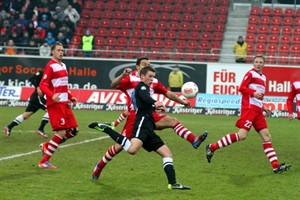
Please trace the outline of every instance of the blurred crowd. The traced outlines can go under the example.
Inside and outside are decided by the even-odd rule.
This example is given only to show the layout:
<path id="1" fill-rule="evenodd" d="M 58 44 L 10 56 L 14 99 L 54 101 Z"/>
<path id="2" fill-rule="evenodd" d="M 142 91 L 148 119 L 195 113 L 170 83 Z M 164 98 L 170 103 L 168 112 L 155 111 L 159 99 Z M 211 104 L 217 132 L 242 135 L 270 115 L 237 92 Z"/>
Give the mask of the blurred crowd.
<path id="1" fill-rule="evenodd" d="M 82 1 L 74 0 L 0 0 L 0 54 L 11 54 L 40 55 L 47 56 L 51 53 L 50 48 L 51 44 L 58 40 L 67 48 L 75 30 L 76 24 L 80 17 Z"/>

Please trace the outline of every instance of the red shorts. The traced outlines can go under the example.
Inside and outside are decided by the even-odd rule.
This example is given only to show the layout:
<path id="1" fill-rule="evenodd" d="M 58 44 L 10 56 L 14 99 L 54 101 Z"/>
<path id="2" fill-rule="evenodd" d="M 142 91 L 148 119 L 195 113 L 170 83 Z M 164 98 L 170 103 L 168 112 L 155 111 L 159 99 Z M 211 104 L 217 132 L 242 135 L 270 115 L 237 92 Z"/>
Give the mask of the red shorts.
<path id="1" fill-rule="evenodd" d="M 77 127 L 77 122 L 73 113 L 69 105 L 68 104 L 56 103 L 48 107 L 47 108 L 47 109 L 49 116 L 50 123 L 53 131 L 64 130 Z"/>
<path id="2" fill-rule="evenodd" d="M 248 131 L 250 130 L 252 126 L 253 126 L 256 131 L 258 132 L 263 129 L 268 127 L 267 124 L 265 117 L 262 112 L 259 112 L 254 110 L 248 109 L 244 109 L 246 110 L 242 110 L 241 115 L 240 117 L 236 123 L 236 127 L 244 129 Z"/>
<path id="3" fill-rule="evenodd" d="M 136 116 L 135 112 L 134 111 L 130 111 L 129 116 L 128 114 L 127 119 L 122 131 L 121 134 L 127 137 L 127 138 L 131 138 L 133 128 Z M 156 112 L 153 113 L 154 121 L 157 122 L 159 121 L 167 115 L 164 114 L 160 114 Z"/>

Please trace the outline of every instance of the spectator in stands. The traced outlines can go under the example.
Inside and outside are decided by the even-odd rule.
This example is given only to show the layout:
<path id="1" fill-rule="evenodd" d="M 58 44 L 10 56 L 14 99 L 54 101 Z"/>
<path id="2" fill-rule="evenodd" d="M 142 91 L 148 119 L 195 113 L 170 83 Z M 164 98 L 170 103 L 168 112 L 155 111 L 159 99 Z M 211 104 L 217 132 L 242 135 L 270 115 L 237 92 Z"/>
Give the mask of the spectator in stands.
<path id="1" fill-rule="evenodd" d="M 65 25 L 62 25 L 60 29 L 58 30 L 63 33 L 66 39 L 67 43 L 69 43 L 73 36 L 73 33 L 70 29 L 70 28 Z"/>
<path id="2" fill-rule="evenodd" d="M 6 46 L 4 48 L 4 54 L 9 55 L 16 55 L 17 53 L 17 51 L 15 47 L 14 42 L 12 39 L 9 39 Z"/>
<path id="3" fill-rule="evenodd" d="M 19 24 L 22 24 L 25 28 L 27 26 L 28 22 L 27 18 L 26 20 L 25 17 L 24 13 L 20 13 L 19 16 L 19 17 L 16 21 L 15 19 L 15 24 L 21 23 Z"/>
<path id="4" fill-rule="evenodd" d="M 59 25 L 56 25 L 52 20 L 49 25 L 49 29 L 47 31 L 52 33 L 54 38 L 56 38 L 58 34 L 60 27 L 57 26 Z"/>
<path id="5" fill-rule="evenodd" d="M 20 45 L 21 41 L 20 35 L 19 37 L 16 32 L 11 32 L 11 34 L 9 38 L 10 39 L 12 39 L 13 40 L 15 45 L 18 46 Z"/>
<path id="6" fill-rule="evenodd" d="M 65 18 L 63 22 L 62 21 L 62 25 L 64 25 L 70 28 L 71 31 L 75 31 L 75 25 L 70 19 L 68 16 L 65 16 Z"/>
<path id="7" fill-rule="evenodd" d="M 93 52 L 92 49 L 93 51 L 94 41 L 94 36 L 92 35 L 91 34 L 89 29 L 87 29 L 84 36 L 82 36 L 82 49 L 84 57 L 91 57 L 93 56 Z"/>
<path id="8" fill-rule="evenodd" d="M 50 13 L 48 8 L 46 7 L 45 6 L 42 13 L 41 11 L 41 18 L 38 19 L 41 20 L 42 20 L 43 16 L 46 15 L 48 20 L 51 20 L 52 16 L 52 14 Z"/>
<path id="9" fill-rule="evenodd" d="M 5 46 L 7 41 L 9 40 L 9 34 L 6 34 L 6 29 L 5 28 L 1 28 L 0 31 L 0 46 Z"/>
<path id="10" fill-rule="evenodd" d="M 61 22 L 64 20 L 65 16 L 63 10 L 62 11 L 61 7 L 57 6 L 55 9 L 55 12 L 54 11 L 53 15 L 56 14 L 58 16 L 58 20 Z"/>
<path id="11" fill-rule="evenodd" d="M 246 63 L 247 52 L 248 46 L 246 42 L 244 40 L 242 36 L 239 36 L 237 42 L 234 44 L 233 49 L 233 53 L 235 53 L 236 58 L 235 56 L 236 63 Z"/>
<path id="12" fill-rule="evenodd" d="M 46 3 L 44 7 L 47 7 L 52 15 L 52 17 L 55 11 L 56 6 L 57 8 L 57 0 L 48 0 L 47 5 Z"/>
<path id="13" fill-rule="evenodd" d="M 63 33 L 61 32 L 59 32 L 57 36 L 56 41 L 58 41 L 62 44 L 64 48 L 67 48 L 68 44 L 68 43 Z"/>
<path id="14" fill-rule="evenodd" d="M 35 29 L 32 21 L 30 21 L 26 27 L 26 31 L 28 32 L 30 38 L 33 36 Z"/>
<path id="15" fill-rule="evenodd" d="M 14 0 L 16 1 L 11 1 L 10 11 L 13 11 L 17 13 L 20 13 L 23 6 L 24 6 L 25 2 L 24 0 Z"/>
<path id="16" fill-rule="evenodd" d="M 82 9 L 80 4 L 79 4 L 77 0 L 73 0 L 71 4 L 74 9 L 76 9 L 79 14 L 80 14 Z"/>
<path id="17" fill-rule="evenodd" d="M 67 10 L 67 8 L 69 4 L 68 0 L 59 0 L 57 4 L 57 6 L 59 6 L 63 12 L 66 8 Z"/>
<path id="18" fill-rule="evenodd" d="M 25 48 L 25 54 L 28 55 L 39 55 L 38 44 L 35 43 L 35 40 L 31 39 L 29 42 L 29 44 L 27 48 Z"/>
<path id="19" fill-rule="evenodd" d="M 24 32 L 26 31 L 26 30 L 25 26 L 20 23 L 17 23 L 16 25 L 12 27 L 12 33 L 16 33 L 18 37 L 22 37 Z"/>
<path id="20" fill-rule="evenodd" d="M 30 38 L 32 37 L 30 37 L 28 32 L 26 31 L 24 31 L 23 35 L 20 39 L 20 46 L 27 47 L 29 44 Z"/>
<path id="21" fill-rule="evenodd" d="M 33 23 L 35 30 L 37 28 L 39 24 L 38 25 L 38 20 L 36 15 L 34 14 L 33 13 L 31 20 L 32 24 Z"/>
<path id="22" fill-rule="evenodd" d="M 35 33 L 39 36 L 40 40 L 44 40 L 46 36 L 46 30 L 44 29 L 40 26 L 38 26 L 34 33 Z"/>
<path id="23" fill-rule="evenodd" d="M 44 42 L 44 44 L 40 46 L 39 50 L 40 56 L 50 56 L 51 54 L 51 49 L 47 42 Z"/>
<path id="24" fill-rule="evenodd" d="M 57 14 L 53 14 L 52 17 L 51 22 L 50 20 L 50 24 L 52 21 L 57 27 L 61 27 L 62 26 L 62 22 L 58 20 L 58 15 Z"/>
<path id="25" fill-rule="evenodd" d="M 50 46 L 54 43 L 55 43 L 56 40 L 53 36 L 51 32 L 48 32 L 47 35 L 46 39 L 45 37 L 45 42 L 47 42 Z"/>
<path id="26" fill-rule="evenodd" d="M 183 77 L 183 73 L 182 72 L 179 68 L 178 65 L 176 65 L 173 70 L 169 73 L 169 78 L 168 80 L 169 86 L 172 92 L 180 92 L 184 81 Z"/>
<path id="27" fill-rule="evenodd" d="M 7 12 L 5 17 L 5 21 L 7 21 L 10 27 L 14 25 L 15 20 L 11 14 L 12 13 Z"/>
<path id="28" fill-rule="evenodd" d="M 49 23 L 50 23 L 46 14 L 44 14 L 42 15 L 42 19 L 39 23 L 39 27 L 40 25 L 43 29 L 47 30 L 49 27 Z"/>
<path id="29" fill-rule="evenodd" d="M 67 9 L 64 10 L 65 17 L 67 17 L 67 15 L 72 23 L 73 21 L 73 23 L 75 27 L 77 22 L 80 18 L 80 16 L 76 9 L 75 9 L 70 5 L 68 5 Z"/>
<path id="30" fill-rule="evenodd" d="M 33 33 L 35 34 L 31 37 L 31 40 L 34 40 L 37 45 L 39 45 L 43 43 L 44 41 L 43 39 L 42 41 L 37 33 Z"/>

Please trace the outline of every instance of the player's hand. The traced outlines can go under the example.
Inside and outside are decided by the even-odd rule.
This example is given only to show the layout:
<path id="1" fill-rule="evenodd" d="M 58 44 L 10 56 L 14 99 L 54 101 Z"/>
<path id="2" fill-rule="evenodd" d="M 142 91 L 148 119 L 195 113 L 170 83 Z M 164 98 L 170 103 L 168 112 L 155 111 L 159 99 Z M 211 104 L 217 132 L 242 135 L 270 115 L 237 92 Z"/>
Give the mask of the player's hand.
<path id="1" fill-rule="evenodd" d="M 124 76 L 124 77 L 129 75 L 132 71 L 132 69 L 130 68 L 125 68 L 122 75 Z"/>
<path id="2" fill-rule="evenodd" d="M 71 101 L 73 106 L 76 106 L 78 101 L 77 98 L 73 97 L 72 96 Z"/>
<path id="3" fill-rule="evenodd" d="M 53 101 L 55 102 L 59 102 L 60 100 L 59 93 L 55 93 L 52 97 Z"/>
<path id="4" fill-rule="evenodd" d="M 43 93 L 39 87 L 37 87 L 37 92 L 38 96 L 43 97 Z"/>
<path id="5" fill-rule="evenodd" d="M 266 115 L 270 116 L 272 112 L 269 108 L 265 107 L 263 107 L 263 110 L 268 114 Z"/>
<path id="6" fill-rule="evenodd" d="M 156 110 L 157 110 L 165 112 L 166 110 L 166 109 L 165 105 L 161 102 L 157 101 L 159 102 L 155 102 L 155 105 L 154 103 Z"/>
<path id="7" fill-rule="evenodd" d="M 187 100 L 183 100 L 183 105 L 186 107 L 190 107 L 190 102 Z"/>
<path id="8" fill-rule="evenodd" d="M 288 118 L 290 121 L 293 120 L 293 114 L 289 114 L 288 117 Z"/>

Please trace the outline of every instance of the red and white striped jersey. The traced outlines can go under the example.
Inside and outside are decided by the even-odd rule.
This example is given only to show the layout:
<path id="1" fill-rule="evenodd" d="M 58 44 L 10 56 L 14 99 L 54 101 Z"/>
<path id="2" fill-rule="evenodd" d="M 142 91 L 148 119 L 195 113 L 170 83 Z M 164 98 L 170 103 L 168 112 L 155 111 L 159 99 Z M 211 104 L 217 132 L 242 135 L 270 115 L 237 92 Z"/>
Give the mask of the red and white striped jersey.
<path id="1" fill-rule="evenodd" d="M 287 102 L 287 106 L 289 114 L 292 114 L 293 112 L 293 102 L 295 97 L 296 99 L 296 106 L 297 118 L 300 119 L 300 80 L 293 82 L 291 86 L 291 90 L 288 95 Z"/>
<path id="2" fill-rule="evenodd" d="M 124 92 L 126 94 L 127 98 L 127 106 L 129 111 L 132 110 L 133 110 L 133 106 L 131 104 L 131 95 L 134 90 L 134 89 L 141 80 L 137 70 L 135 70 L 129 75 L 123 78 L 119 84 L 117 88 Z M 158 79 L 154 78 L 153 82 L 150 87 L 150 94 L 152 97 L 154 93 L 161 94 L 165 95 L 168 91 Z"/>
<path id="3" fill-rule="evenodd" d="M 55 93 L 59 93 L 60 101 L 62 103 L 68 103 L 72 96 L 69 94 L 68 89 L 68 74 L 67 69 L 65 64 L 61 62 L 59 63 L 52 59 L 51 59 L 46 66 L 44 70 L 43 76 L 42 78 L 39 86 L 42 91 L 46 96 L 47 99 L 46 104 L 48 106 L 53 104 L 54 102 L 52 98 L 52 97 Z"/>
<path id="4" fill-rule="evenodd" d="M 266 86 L 266 79 L 265 75 L 261 74 L 260 74 L 253 68 L 246 73 L 242 82 L 239 89 L 242 95 L 242 102 L 241 109 L 253 109 L 258 111 L 262 111 L 263 106 L 262 102 L 263 98 L 259 99 L 255 97 L 254 96 L 254 92 L 260 92 L 264 94 L 265 94 Z"/>

